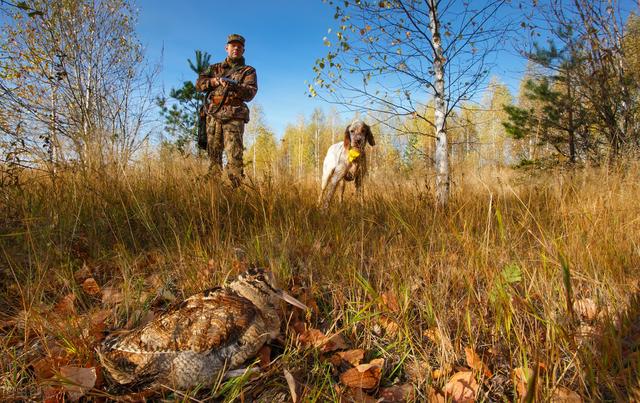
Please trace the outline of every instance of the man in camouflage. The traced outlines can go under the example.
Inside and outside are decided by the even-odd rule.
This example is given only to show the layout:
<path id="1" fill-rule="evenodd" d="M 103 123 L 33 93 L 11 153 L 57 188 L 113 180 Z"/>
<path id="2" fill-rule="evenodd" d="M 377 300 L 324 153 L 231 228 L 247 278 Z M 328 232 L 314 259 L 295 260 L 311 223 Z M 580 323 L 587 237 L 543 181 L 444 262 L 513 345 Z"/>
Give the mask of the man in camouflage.
<path id="1" fill-rule="evenodd" d="M 236 33 L 228 36 L 226 48 L 227 58 L 222 62 L 211 65 L 200 75 L 196 83 L 196 90 L 207 93 L 208 105 L 206 122 L 207 138 L 207 149 L 210 159 L 210 172 L 215 175 L 219 175 L 222 170 L 222 156 L 224 150 L 227 156 L 226 173 L 233 187 L 239 187 L 244 176 L 243 169 L 243 138 L 244 126 L 249 120 L 249 110 L 245 102 L 251 101 L 257 93 L 257 78 L 256 71 L 253 67 L 245 65 L 244 52 L 245 39 Z"/>

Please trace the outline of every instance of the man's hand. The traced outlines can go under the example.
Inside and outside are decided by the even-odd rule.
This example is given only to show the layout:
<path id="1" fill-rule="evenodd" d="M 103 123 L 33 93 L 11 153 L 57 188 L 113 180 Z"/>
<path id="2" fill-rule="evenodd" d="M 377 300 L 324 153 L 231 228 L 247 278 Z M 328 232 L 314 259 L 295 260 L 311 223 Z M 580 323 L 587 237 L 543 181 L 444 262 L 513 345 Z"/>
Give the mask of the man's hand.
<path id="1" fill-rule="evenodd" d="M 219 86 L 226 87 L 230 84 L 229 82 L 230 80 L 218 77 L 212 77 L 209 82 L 211 87 L 215 88 L 215 87 Z"/>

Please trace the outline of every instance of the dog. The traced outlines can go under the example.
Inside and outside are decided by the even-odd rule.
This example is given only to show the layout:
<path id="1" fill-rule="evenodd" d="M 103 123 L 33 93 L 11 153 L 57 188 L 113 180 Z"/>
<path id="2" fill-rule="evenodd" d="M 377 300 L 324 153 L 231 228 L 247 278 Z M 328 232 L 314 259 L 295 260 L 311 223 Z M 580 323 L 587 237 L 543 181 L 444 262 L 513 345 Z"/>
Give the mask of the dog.
<path id="1" fill-rule="evenodd" d="M 321 189 L 320 195 L 318 203 L 322 209 L 327 210 L 338 186 L 341 185 L 341 202 L 343 198 L 346 181 L 354 181 L 356 191 L 362 198 L 362 182 L 367 170 L 366 152 L 365 150 L 367 143 L 371 146 L 375 146 L 375 141 L 373 135 L 369 126 L 360 120 L 356 120 L 347 126 L 344 133 L 344 140 L 329 147 L 328 151 L 323 163 L 323 171 Z"/>

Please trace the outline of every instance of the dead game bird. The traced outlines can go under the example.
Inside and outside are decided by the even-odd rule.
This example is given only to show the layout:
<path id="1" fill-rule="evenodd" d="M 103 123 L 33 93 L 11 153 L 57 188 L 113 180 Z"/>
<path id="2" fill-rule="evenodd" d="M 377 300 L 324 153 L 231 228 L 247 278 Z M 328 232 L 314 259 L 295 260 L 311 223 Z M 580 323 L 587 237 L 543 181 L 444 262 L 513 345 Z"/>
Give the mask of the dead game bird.
<path id="1" fill-rule="evenodd" d="M 277 312 L 278 303 L 282 299 L 296 306 L 306 310 L 306 306 L 280 289 L 276 288 L 273 274 L 265 269 L 252 269 L 243 273 L 234 281 L 222 287 L 217 287 L 189 297 L 141 328 L 106 339 L 97 351 L 100 360 L 113 379 L 123 385 L 152 388 L 164 385 L 180 390 L 185 390 L 197 385 L 212 385 L 227 371 L 237 369 L 248 359 L 255 355 L 264 344 L 278 336 L 281 322 Z"/>

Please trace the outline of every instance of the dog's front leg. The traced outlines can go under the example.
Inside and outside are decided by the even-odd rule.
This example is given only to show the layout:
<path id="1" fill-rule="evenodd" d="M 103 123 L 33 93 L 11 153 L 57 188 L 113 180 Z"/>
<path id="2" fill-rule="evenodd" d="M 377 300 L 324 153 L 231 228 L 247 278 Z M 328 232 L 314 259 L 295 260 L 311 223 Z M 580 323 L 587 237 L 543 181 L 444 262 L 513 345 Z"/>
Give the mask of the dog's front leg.
<path id="1" fill-rule="evenodd" d="M 334 170 L 327 182 L 327 186 L 324 192 L 324 202 L 322 208 L 326 210 L 331 202 L 335 193 L 336 189 L 339 184 L 343 179 L 346 173 L 346 165 L 338 165 Z"/>
<path id="2" fill-rule="evenodd" d="M 344 194 L 346 185 L 346 181 L 344 180 L 343 180 L 337 185 L 340 186 L 340 203 L 343 203 L 344 199 Z"/>

